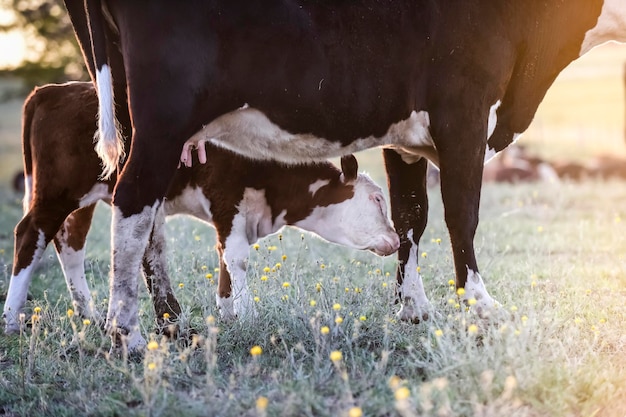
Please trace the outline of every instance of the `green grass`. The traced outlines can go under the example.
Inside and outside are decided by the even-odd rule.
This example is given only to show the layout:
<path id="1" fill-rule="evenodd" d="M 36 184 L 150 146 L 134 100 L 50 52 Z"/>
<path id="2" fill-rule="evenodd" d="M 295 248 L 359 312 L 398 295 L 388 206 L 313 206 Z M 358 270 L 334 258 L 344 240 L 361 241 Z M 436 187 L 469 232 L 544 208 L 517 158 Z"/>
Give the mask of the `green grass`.
<path id="1" fill-rule="evenodd" d="M 188 218 L 172 218 L 167 225 L 170 267 L 174 287 L 185 311 L 183 321 L 198 330 L 202 341 L 198 349 L 163 341 L 153 334 L 153 314 L 145 293 L 141 299 L 144 334 L 160 343 L 138 363 L 105 358 L 110 343 L 95 324 L 84 325 L 79 317 L 68 318 L 66 312 L 71 305 L 60 269 L 50 250 L 33 280 L 27 318 L 40 306 L 40 319 L 20 336 L 0 336 L 0 406 L 8 415 L 284 415 L 345 416 L 352 407 L 360 407 L 364 415 L 537 416 L 623 416 L 626 393 L 625 320 L 626 184 L 589 182 L 581 184 L 506 186 L 486 186 L 484 192 L 481 224 L 476 239 L 479 261 L 490 291 L 503 305 L 496 321 L 480 321 L 472 312 L 456 307 L 456 298 L 447 283 L 452 277 L 451 256 L 438 192 L 431 193 L 431 216 L 420 251 L 426 253 L 421 262 L 426 288 L 440 315 L 425 323 L 414 325 L 395 321 L 393 258 L 382 259 L 366 253 L 340 249 L 292 229 L 263 241 L 258 251 L 251 250 L 249 284 L 258 297 L 259 318 L 232 323 L 206 322 L 208 316 L 218 317 L 215 305 L 215 277 L 205 278 L 217 266 L 213 230 Z M 99 206 L 88 243 L 87 273 L 100 311 L 105 311 L 107 294 L 109 211 L 105 205 Z M 9 230 L 21 215 L 18 201 L 2 189 L 2 229 Z M 12 238 L 3 233 L 0 243 L 3 293 L 9 280 Z M 328 357 L 333 350 L 341 351 L 344 359 L 334 364 Z M 256 399 L 267 397 L 267 409 L 256 410 Z M 254 345 L 262 346 L 263 354 L 254 358 L 249 352 Z M 263 269 L 278 264 L 282 267 L 268 273 Z M 323 326 L 329 327 L 329 334 L 320 333 Z"/>
<path id="2" fill-rule="evenodd" d="M 215 304 L 217 254 L 214 249 L 214 234 L 209 227 L 188 218 L 172 218 L 167 224 L 169 266 L 176 293 L 184 309 L 183 323 L 198 330 L 200 346 L 192 349 L 181 341 L 167 342 L 153 334 L 154 316 L 145 291 L 141 292 L 141 317 L 144 335 L 159 344 L 137 363 L 106 357 L 110 343 L 97 324 L 66 315 L 71 303 L 55 254 L 49 247 L 31 285 L 26 320 L 40 307 L 39 319 L 19 336 L 0 335 L 0 414 L 10 416 L 348 416 L 352 407 L 359 407 L 364 416 L 625 416 L 626 408 L 626 184 L 622 182 L 586 182 L 579 184 L 486 185 L 482 193 L 481 220 L 475 241 L 480 268 L 491 294 L 503 304 L 496 318 L 485 322 L 458 305 L 448 281 L 454 277 L 451 256 L 438 190 L 431 190 L 430 220 L 420 246 L 420 263 L 427 293 L 440 315 L 418 325 L 395 320 L 394 279 L 395 257 L 380 259 L 371 254 L 342 249 L 295 230 L 262 241 L 259 250 L 251 252 L 248 283 L 258 298 L 259 318 L 230 323 L 206 320 L 218 316 Z M 546 156 L 583 158 L 587 155 L 622 149 L 623 98 L 619 76 L 589 82 L 584 76 L 570 76 L 549 95 L 523 142 Z M 10 191 L 7 183 L 20 164 L 19 122 L 20 100 L 0 104 L 0 294 L 6 294 L 11 271 L 13 244 L 12 230 L 21 217 L 21 198 Z M 105 312 L 109 263 L 109 209 L 102 204 L 97 210 L 88 242 L 86 271 L 99 311 Z M 382 185 L 385 181 L 378 150 L 359 154 L 359 163 Z M 566 104 L 585 100 L 592 105 L 573 112 L 576 123 L 560 114 Z M 255 358 L 250 353 L 252 346 L 261 346 L 263 353 Z M 341 362 L 329 359 L 332 351 L 342 351 Z M 601 100 L 580 99 L 597 90 Z M 267 408 L 257 407 L 259 397 L 267 398 Z M 280 262 L 282 267 L 268 273 L 263 270 Z M 587 118 L 607 128 L 582 123 Z M 578 99 L 570 90 L 582 91 Z"/>

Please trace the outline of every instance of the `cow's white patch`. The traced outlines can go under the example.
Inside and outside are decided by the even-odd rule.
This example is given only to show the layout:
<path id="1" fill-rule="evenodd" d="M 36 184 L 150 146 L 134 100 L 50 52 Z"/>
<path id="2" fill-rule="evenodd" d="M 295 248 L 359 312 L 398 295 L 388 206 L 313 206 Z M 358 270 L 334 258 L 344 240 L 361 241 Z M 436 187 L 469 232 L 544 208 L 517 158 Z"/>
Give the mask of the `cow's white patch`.
<path id="1" fill-rule="evenodd" d="M 599 17 L 596 26 L 586 32 L 579 55 L 581 56 L 588 52 L 596 46 L 611 41 L 626 42 L 626 2 L 623 0 L 605 0 Z"/>
<path id="2" fill-rule="evenodd" d="M 40 230 L 38 236 L 35 249 L 31 263 L 26 267 L 17 273 L 17 275 L 12 275 L 10 281 L 6 299 L 3 310 L 3 317 L 5 321 L 5 331 L 7 334 L 19 332 L 19 316 L 26 302 L 28 289 L 32 276 L 34 270 L 41 258 L 46 247 L 46 244 L 44 232 Z"/>
<path id="3" fill-rule="evenodd" d="M 137 277 L 141 266 L 142 256 L 146 249 L 150 234 L 153 227 L 159 202 L 155 202 L 152 206 L 147 206 L 139 213 L 125 218 L 118 207 L 113 206 L 112 215 L 111 236 L 113 252 L 112 259 L 113 268 L 110 280 L 110 296 L 106 323 L 107 331 L 113 331 L 117 328 L 123 329 L 126 334 L 124 338 L 127 348 L 131 351 L 143 348 L 146 343 L 142 336 L 139 328 L 138 311 L 138 286 Z"/>
<path id="4" fill-rule="evenodd" d="M 193 136 L 187 142 L 199 147 L 208 141 L 253 159 L 276 160 L 290 164 L 317 161 L 333 157 L 337 157 L 376 146 L 386 146 L 403 149 L 404 153 L 436 159 L 436 153 L 429 129 L 430 125 L 429 116 L 426 111 L 413 111 L 407 119 L 392 124 L 382 138 L 372 136 L 355 140 L 346 146 L 311 134 L 293 134 L 282 129 L 271 121 L 260 111 L 251 107 L 242 107 L 236 110 L 216 118 Z M 246 141 L 238 140 L 243 136 L 247 137 Z"/>
<path id="5" fill-rule="evenodd" d="M 370 250 L 380 255 L 388 255 L 396 251 L 399 245 L 399 239 L 387 215 L 387 204 L 380 188 L 367 176 L 359 173 L 354 183 L 354 194 L 351 198 L 336 204 L 315 207 L 307 218 L 297 221 L 294 225 L 318 235 L 328 241 L 357 249 Z"/>
<path id="6" fill-rule="evenodd" d="M 313 195 L 321 188 L 329 184 L 330 180 L 318 180 L 309 185 L 309 192 Z"/>
<path id="7" fill-rule="evenodd" d="M 492 309 L 498 304 L 489 294 L 479 273 L 470 269 L 470 268 L 466 266 L 467 272 L 467 280 L 464 288 L 465 292 L 462 298 L 465 300 L 475 299 L 476 303 L 473 308 L 476 310 L 479 315 L 487 315 L 491 309 Z"/>
<path id="8" fill-rule="evenodd" d="M 492 148 L 487 145 L 484 160 L 484 164 L 488 163 L 491 159 L 497 155 L 497 152 Z M 518 140 L 521 135 L 521 133 L 514 133 L 512 137 L 511 143 L 507 146 L 509 146 L 513 144 Z"/>
<path id="9" fill-rule="evenodd" d="M 398 319 L 405 321 L 414 321 L 424 319 L 432 309 L 432 307 L 426 295 L 423 284 L 422 278 L 418 271 L 418 246 L 413 239 L 413 230 L 409 230 L 407 237 L 412 243 L 409 252 L 409 256 L 404 268 L 404 275 L 402 284 L 399 286 L 398 291 L 401 297 L 401 307 L 397 314 Z"/>
<path id="10" fill-rule="evenodd" d="M 99 110 L 98 117 L 98 129 L 94 135 L 94 139 L 97 143 L 95 149 L 97 153 L 103 162 L 103 178 L 108 178 L 117 168 L 117 164 L 124 155 L 124 150 L 121 132 L 119 125 L 116 119 L 113 92 L 113 85 L 110 67 L 105 64 L 100 70 L 96 70 L 96 82 L 97 86 Z"/>
<path id="11" fill-rule="evenodd" d="M 85 207 L 93 204 L 101 200 L 111 200 L 111 194 L 107 185 L 103 183 L 96 183 L 89 192 L 84 195 L 79 201 L 79 207 Z"/>
<path id="12" fill-rule="evenodd" d="M 495 149 L 489 147 L 489 145 L 487 145 L 485 154 L 484 159 L 484 164 L 488 163 L 491 159 L 497 155 L 497 153 L 495 150 Z"/>
<path id="13" fill-rule="evenodd" d="M 33 180 L 31 175 L 25 175 L 24 182 L 24 186 L 23 211 L 23 215 L 27 214 L 30 208 L 32 200 Z"/>
<path id="14" fill-rule="evenodd" d="M 488 126 L 487 139 L 489 139 L 492 135 L 497 125 L 497 110 L 500 106 L 501 104 L 501 100 L 498 100 L 497 102 L 490 107 L 490 110 L 488 118 Z"/>

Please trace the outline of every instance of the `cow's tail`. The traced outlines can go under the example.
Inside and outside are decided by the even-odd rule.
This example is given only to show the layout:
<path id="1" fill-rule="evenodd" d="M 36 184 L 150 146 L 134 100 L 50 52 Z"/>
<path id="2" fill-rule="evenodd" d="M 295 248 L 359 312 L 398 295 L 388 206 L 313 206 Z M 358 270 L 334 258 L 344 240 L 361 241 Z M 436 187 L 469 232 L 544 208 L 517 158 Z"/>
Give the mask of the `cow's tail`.
<path id="1" fill-rule="evenodd" d="M 32 190 L 33 164 L 31 142 L 31 130 L 36 104 L 37 97 L 36 95 L 37 89 L 35 89 L 25 100 L 22 111 L 22 145 L 23 165 L 24 185 L 23 214 L 26 215 L 31 207 L 32 199 Z"/>
<path id="2" fill-rule="evenodd" d="M 94 136 L 96 144 L 95 149 L 103 164 L 102 178 L 107 179 L 116 171 L 118 165 L 124 157 L 124 148 L 120 126 L 115 116 L 114 92 L 111 71 L 108 61 L 104 28 L 104 21 L 101 0 L 86 0 L 85 4 L 95 68 L 96 72 L 96 85 L 99 106 L 98 119 L 98 128 Z"/>

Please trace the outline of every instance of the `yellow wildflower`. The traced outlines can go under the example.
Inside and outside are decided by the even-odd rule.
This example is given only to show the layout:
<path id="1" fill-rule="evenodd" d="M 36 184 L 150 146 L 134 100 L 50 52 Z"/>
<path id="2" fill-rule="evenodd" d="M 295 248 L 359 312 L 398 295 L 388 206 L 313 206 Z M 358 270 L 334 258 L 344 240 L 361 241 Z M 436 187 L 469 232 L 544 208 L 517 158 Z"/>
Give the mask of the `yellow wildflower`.
<path id="1" fill-rule="evenodd" d="M 362 409 L 359 407 L 352 407 L 348 412 L 348 417 L 362 417 L 363 415 Z"/>
<path id="2" fill-rule="evenodd" d="M 336 350 L 331 352 L 329 358 L 330 356 L 331 361 L 336 362 L 337 362 L 341 361 L 343 356 L 341 351 L 338 351 Z"/>
<path id="3" fill-rule="evenodd" d="M 403 401 L 408 399 L 410 395 L 410 391 L 408 387 L 404 386 L 400 387 L 395 391 L 394 396 L 397 401 Z"/>
<path id="4" fill-rule="evenodd" d="M 262 411 L 266 409 L 269 401 L 267 397 L 261 396 L 257 398 L 256 403 L 256 407 L 257 411 Z"/>

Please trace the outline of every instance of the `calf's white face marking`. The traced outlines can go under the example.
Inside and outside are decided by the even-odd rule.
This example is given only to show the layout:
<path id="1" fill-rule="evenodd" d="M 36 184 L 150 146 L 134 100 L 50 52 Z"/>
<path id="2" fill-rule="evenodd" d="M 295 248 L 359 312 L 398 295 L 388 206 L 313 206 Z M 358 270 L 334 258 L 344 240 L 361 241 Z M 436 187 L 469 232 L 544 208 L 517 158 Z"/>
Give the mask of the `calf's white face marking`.
<path id="1" fill-rule="evenodd" d="M 299 227 L 317 234 L 328 241 L 357 249 L 370 250 L 382 256 L 395 252 L 399 246 L 399 239 L 387 215 L 387 206 L 381 189 L 368 177 L 363 174 L 359 174 L 353 183 L 354 191 L 353 197 L 336 204 L 315 207 L 308 217 L 295 223 Z"/>
<path id="2" fill-rule="evenodd" d="M 436 157 L 434 146 L 429 130 L 430 123 L 428 113 L 424 111 L 413 111 L 407 119 L 392 124 L 381 139 L 373 136 L 358 139 L 346 146 L 309 134 L 292 134 L 282 129 L 267 118 L 260 110 L 246 106 L 216 118 L 207 125 L 186 142 L 181 155 L 181 162 L 189 164 L 188 148 L 192 145 L 201 149 L 207 141 L 253 159 L 276 160 L 287 163 L 311 162 L 356 152 L 376 146 L 388 146 L 404 149 L 403 154 L 412 155 L 418 160 L 420 156 Z M 244 136 L 248 139 L 244 141 L 238 140 Z"/>
<path id="3" fill-rule="evenodd" d="M 626 42 L 626 2 L 623 0 L 605 0 L 599 17 L 596 26 L 587 32 L 583 41 L 580 52 L 580 57 L 595 47 L 611 40 L 621 42 Z"/>

